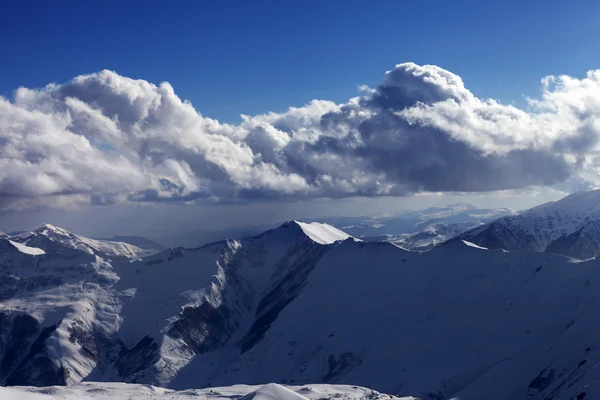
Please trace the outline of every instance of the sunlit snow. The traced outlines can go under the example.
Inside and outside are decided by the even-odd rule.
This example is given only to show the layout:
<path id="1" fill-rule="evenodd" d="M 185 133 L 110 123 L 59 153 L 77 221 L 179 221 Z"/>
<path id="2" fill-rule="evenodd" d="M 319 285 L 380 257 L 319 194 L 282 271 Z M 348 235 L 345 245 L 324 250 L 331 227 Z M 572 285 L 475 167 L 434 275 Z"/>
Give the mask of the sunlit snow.
<path id="1" fill-rule="evenodd" d="M 34 255 L 41 255 L 45 254 L 45 251 L 41 249 L 33 247 L 30 247 L 16 242 L 9 240 L 10 243 L 21 252 L 25 254 Z"/>

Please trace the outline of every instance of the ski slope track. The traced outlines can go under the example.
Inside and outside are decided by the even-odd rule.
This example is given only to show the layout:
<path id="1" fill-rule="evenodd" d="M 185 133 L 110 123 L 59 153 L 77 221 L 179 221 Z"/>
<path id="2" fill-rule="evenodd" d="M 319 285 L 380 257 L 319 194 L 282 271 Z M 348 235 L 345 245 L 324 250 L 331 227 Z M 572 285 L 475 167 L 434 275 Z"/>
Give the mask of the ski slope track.
<path id="1" fill-rule="evenodd" d="M 88 241 L 75 242 L 78 236 L 55 227 L 17 238 L 0 239 L 0 383 L 7 386 L 25 386 L 29 388 L 0 388 L 0 394 L 21 393 L 62 398 L 112 398 L 139 390 L 155 399 L 196 396 L 188 389 L 276 383 L 284 388 L 233 386 L 245 390 L 235 395 L 268 400 L 277 392 L 286 400 L 297 400 L 296 394 L 312 399 L 310 392 L 345 384 L 367 387 L 396 396 L 414 396 L 424 399 L 549 399 L 600 398 L 600 275 L 599 260 L 577 262 L 565 256 L 531 251 L 504 251 L 470 240 L 452 241 L 425 253 L 409 252 L 389 243 L 362 242 L 326 224 L 289 221 L 275 229 L 241 240 L 228 240 L 193 249 L 173 248 L 140 259 L 110 256 L 104 247 L 94 250 Z M 19 250 L 11 241 L 46 252 L 36 255 Z M 31 388 L 31 386 L 68 385 L 64 388 Z M 72 240 L 46 240 L 55 234 Z M 352 398 L 348 393 L 333 397 Z M 126 382 L 121 384 L 85 382 Z"/>

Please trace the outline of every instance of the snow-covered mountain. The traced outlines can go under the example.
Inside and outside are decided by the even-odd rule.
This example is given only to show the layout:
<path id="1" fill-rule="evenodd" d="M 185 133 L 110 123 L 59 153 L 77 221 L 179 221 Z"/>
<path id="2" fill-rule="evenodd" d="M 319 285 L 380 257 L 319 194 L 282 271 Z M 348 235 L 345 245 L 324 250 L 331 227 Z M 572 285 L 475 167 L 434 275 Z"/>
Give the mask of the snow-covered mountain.
<path id="1" fill-rule="evenodd" d="M 258 307 L 259 297 L 292 271 L 296 274 L 295 286 L 288 288 L 290 296 L 302 289 L 301 280 L 333 241 L 350 238 L 347 234 L 325 224 L 308 224 L 291 221 L 274 230 L 241 241 L 224 241 L 194 249 L 173 248 L 139 261 L 125 261 L 101 247 L 102 253 L 88 245 L 97 245 L 96 241 L 80 241 L 80 237 L 58 228 L 45 225 L 32 233 L 8 240 L 0 240 L 0 307 L 2 320 L 0 334 L 0 381 L 6 384 L 71 384 L 86 378 L 110 380 L 147 380 L 167 385 L 196 354 L 217 350 L 242 326 L 248 328 L 253 321 L 252 312 Z"/>
<path id="2" fill-rule="evenodd" d="M 570 195 L 558 201 L 547 203 L 519 213 L 501 218 L 460 235 L 459 239 L 466 240 L 488 248 L 500 248 L 508 250 L 530 250 L 551 252 L 581 259 L 593 258 L 600 253 L 600 190 L 594 190 Z"/>
<path id="3" fill-rule="evenodd" d="M 407 250 L 416 251 L 426 251 L 430 250 L 436 246 L 449 240 L 466 231 L 478 226 L 483 225 L 483 223 L 479 222 L 449 223 L 438 222 L 427 226 L 421 231 L 412 234 L 386 235 L 376 238 L 365 238 L 365 240 L 390 242 Z"/>
<path id="4" fill-rule="evenodd" d="M 153 240 L 140 236 L 114 236 L 110 238 L 99 238 L 98 240 L 104 241 L 117 242 L 127 243 L 135 246 L 142 249 L 150 251 L 155 253 L 166 249 L 167 247 Z"/>
<path id="5" fill-rule="evenodd" d="M 203 389 L 192 389 L 177 391 L 146 385 L 118 383 L 99 383 L 95 382 L 66 387 L 39 388 L 33 387 L 9 388 L 0 388 L 0 399 L 5 400 L 158 400 L 186 400 L 190 399 L 221 400 L 332 400 L 340 399 L 351 400 L 417 400 L 412 397 L 406 397 L 400 398 L 380 393 L 376 391 L 362 387 L 342 385 L 326 385 L 320 384 L 300 386 L 286 386 L 273 383 L 259 386 L 238 385 Z"/>
<path id="6" fill-rule="evenodd" d="M 436 207 L 420 210 L 401 211 L 390 215 L 347 217 L 321 217 L 317 219 L 307 219 L 310 221 L 324 223 L 334 226 L 355 237 L 370 241 L 388 241 L 401 244 L 407 249 L 422 251 L 433 247 L 433 243 L 441 243 L 453 237 L 446 235 L 438 235 L 425 243 L 423 238 L 415 239 L 415 247 L 411 247 L 412 241 L 402 239 L 414 234 L 424 233 L 423 237 L 431 233 L 430 227 L 435 226 L 436 231 L 454 231 L 462 229 L 466 230 L 497 218 L 515 213 L 515 211 L 507 208 L 489 209 L 480 209 L 468 203 L 458 203 L 442 207 Z M 275 228 L 278 224 L 263 224 L 239 227 L 222 230 L 207 230 L 181 233 L 161 238 L 159 242 L 174 246 L 195 247 L 221 240 L 226 237 L 239 239 L 250 236 L 256 235 L 269 229 Z M 138 244 L 118 237 L 118 241 L 124 241 L 138 246 Z"/>
<path id="7" fill-rule="evenodd" d="M 516 212 L 507 208 L 493 209 L 480 209 L 467 203 L 459 203 L 443 207 L 434 207 L 422 210 L 405 211 L 392 216 L 378 217 L 354 217 L 330 218 L 324 220 L 365 241 L 384 242 L 390 242 L 410 251 L 428 251 L 439 244 L 443 243 L 464 232 L 500 217 L 513 214 Z"/>
<path id="8" fill-rule="evenodd" d="M 147 249 L 143 248 L 124 242 L 92 239 L 79 235 L 74 234 L 64 229 L 56 227 L 50 224 L 44 224 L 30 232 L 25 232 L 9 237 L 12 241 L 34 247 L 40 248 L 49 251 L 59 251 L 63 248 L 77 249 L 88 253 L 97 255 L 104 258 L 116 259 L 136 259 L 156 252 L 153 248 Z"/>
<path id="9" fill-rule="evenodd" d="M 354 384 L 397 395 L 412 395 L 427 399 L 571 399 L 577 396 L 600 397 L 600 372 L 595 367 L 600 361 L 600 268 L 597 260 L 578 262 L 551 253 L 496 251 L 458 240 L 424 253 L 410 252 L 388 243 L 361 242 L 326 224 L 288 222 L 275 229 L 239 241 L 229 240 L 194 249 L 174 248 L 137 260 L 111 259 L 64 242 L 59 249 L 0 239 L 0 382 L 9 385 L 76 384 L 81 381 L 119 381 L 143 383 L 178 389 L 276 382 L 281 384 L 338 383 Z"/>

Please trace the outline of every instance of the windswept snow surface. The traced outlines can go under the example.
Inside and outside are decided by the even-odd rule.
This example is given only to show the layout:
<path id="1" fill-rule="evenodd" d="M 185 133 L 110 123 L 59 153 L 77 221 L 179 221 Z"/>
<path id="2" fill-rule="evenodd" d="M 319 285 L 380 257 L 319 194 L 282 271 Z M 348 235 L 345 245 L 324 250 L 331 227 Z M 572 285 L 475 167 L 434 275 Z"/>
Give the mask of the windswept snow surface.
<path id="1" fill-rule="evenodd" d="M 380 393 L 376 391 L 362 387 L 343 385 L 328 385 L 320 384 L 300 386 L 285 386 L 273 383 L 262 386 L 237 385 L 194 390 L 194 389 L 175 391 L 153 386 L 145 385 L 118 383 L 83 383 L 79 385 L 68 387 L 58 387 L 36 388 L 32 387 L 0 388 L 0 399 L 5 400 L 167 400 L 186 400 L 190 399 L 219 400 L 330 400 L 338 399 L 349 400 L 416 400 L 412 397 L 397 397 Z"/>
<path id="2" fill-rule="evenodd" d="M 45 254 L 45 251 L 41 249 L 33 247 L 31 247 L 9 240 L 10 244 L 11 244 L 21 252 L 25 254 L 34 255 L 41 255 Z"/>
<path id="3" fill-rule="evenodd" d="M 0 399 L 3 400 L 58 400 L 59 397 L 42 394 L 33 393 L 28 390 L 30 388 L 22 388 L 10 387 L 6 388 L 4 387 L 0 387 Z M 60 397 L 61 400 L 65 397 Z"/>
<path id="4" fill-rule="evenodd" d="M 335 242 L 340 240 L 344 240 L 350 238 L 351 236 L 344 232 L 328 224 L 321 223 L 315 222 L 309 223 L 305 223 L 297 221 L 292 222 L 298 224 L 307 236 L 316 242 L 322 244 L 331 244 Z"/>

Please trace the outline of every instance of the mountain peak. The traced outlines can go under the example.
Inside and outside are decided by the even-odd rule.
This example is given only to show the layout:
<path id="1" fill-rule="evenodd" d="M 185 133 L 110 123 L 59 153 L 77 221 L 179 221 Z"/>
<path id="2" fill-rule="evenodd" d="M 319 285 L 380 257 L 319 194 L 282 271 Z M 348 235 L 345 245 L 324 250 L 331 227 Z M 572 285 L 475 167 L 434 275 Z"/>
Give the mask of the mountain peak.
<path id="1" fill-rule="evenodd" d="M 60 228 L 48 223 L 43 223 L 32 231 L 34 233 L 38 233 L 46 235 L 51 234 L 65 235 L 69 236 L 71 233 L 68 231 L 62 228 Z"/>
<path id="2" fill-rule="evenodd" d="M 455 209 L 459 209 L 470 210 L 477 209 L 477 207 L 469 203 L 464 202 L 460 202 L 458 203 L 452 204 L 447 206 L 447 208 Z"/>
<path id="3" fill-rule="evenodd" d="M 145 250 L 134 245 L 122 242 L 101 240 L 92 239 L 72 233 L 67 230 L 45 222 L 30 232 L 26 232 L 10 237 L 14 241 L 35 248 L 39 248 L 45 251 L 57 252 L 61 249 L 79 250 L 89 254 L 94 254 L 106 258 L 135 259 L 153 253 L 153 251 Z"/>
<path id="4" fill-rule="evenodd" d="M 600 254 L 600 189 L 590 191 L 573 193 L 557 201 L 549 202 L 516 214 L 503 217 L 476 228 L 461 235 L 460 239 L 466 240 L 479 246 L 497 249 L 499 248 L 511 251 L 516 250 L 530 250 L 552 252 L 580 259 L 587 259 Z M 579 237 L 582 231 L 586 232 L 585 237 Z"/>
<path id="5" fill-rule="evenodd" d="M 559 207 L 572 212 L 577 212 L 578 211 L 590 214 L 600 209 L 600 189 L 596 189 L 588 191 L 573 193 L 559 200 L 542 204 L 531 209 L 528 211 L 534 211 L 538 212 Z"/>
<path id="6" fill-rule="evenodd" d="M 309 223 L 305 223 L 297 221 L 293 221 L 297 223 L 305 234 L 314 241 L 321 244 L 330 244 L 340 240 L 346 240 L 352 236 L 328 224 L 315 222 Z"/>
<path id="7" fill-rule="evenodd" d="M 283 222 L 280 228 L 294 228 L 315 242 L 321 244 L 331 244 L 337 241 L 344 240 L 353 237 L 329 224 L 316 222 L 307 223 L 294 220 Z"/>

